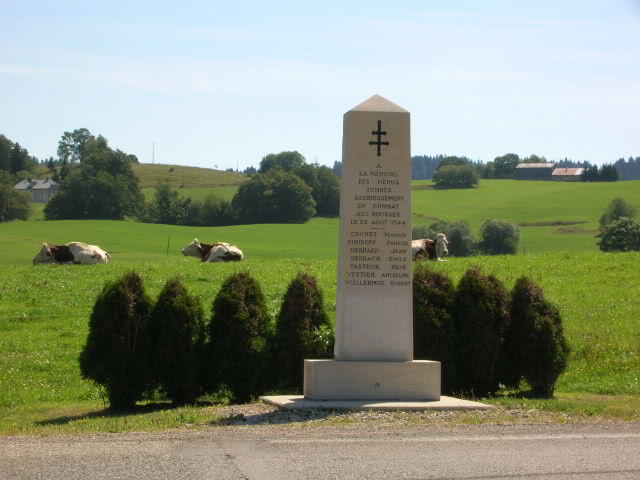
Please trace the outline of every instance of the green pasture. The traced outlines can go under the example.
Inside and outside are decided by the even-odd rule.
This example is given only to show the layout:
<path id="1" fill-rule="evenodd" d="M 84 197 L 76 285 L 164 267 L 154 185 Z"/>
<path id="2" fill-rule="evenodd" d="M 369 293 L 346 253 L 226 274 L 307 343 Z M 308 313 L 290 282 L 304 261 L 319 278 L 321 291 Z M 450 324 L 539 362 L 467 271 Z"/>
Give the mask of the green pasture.
<path id="1" fill-rule="evenodd" d="M 431 181 L 413 181 L 412 208 L 414 224 L 431 223 L 436 219 L 469 221 L 472 230 L 477 231 L 484 220 L 493 218 L 502 219 L 521 225 L 520 253 L 567 250 L 584 250 L 597 251 L 596 234 L 600 215 L 613 198 L 621 197 L 640 209 L 640 181 L 590 183 L 582 182 L 520 181 L 514 180 L 481 180 L 478 188 L 469 189 L 434 189 Z"/>
<path id="2" fill-rule="evenodd" d="M 112 254 L 117 263 L 141 264 L 166 260 L 170 257 L 183 260 L 180 250 L 195 238 L 207 243 L 224 241 L 238 245 L 243 251 L 248 259 L 259 258 L 264 260 L 298 258 L 317 260 L 335 259 L 337 250 L 337 219 L 316 218 L 305 224 L 264 224 L 221 227 L 189 227 L 121 221 L 99 221 L 95 220 L 75 221 L 36 221 L 0 223 L 0 264 L 24 265 L 29 264 L 43 242 L 55 244 L 77 241 L 98 245 Z"/>
<path id="3" fill-rule="evenodd" d="M 51 265 L 36 266 L 4 260 L 0 267 L 0 287 L 2 306 L 0 313 L 0 433 L 61 431 L 175 427 L 187 422 L 180 419 L 187 414 L 200 418 L 209 414 L 196 410 L 149 412 L 148 425 L 138 418 L 129 425 L 121 417 L 107 419 L 100 415 L 93 421 L 91 414 L 103 410 L 99 389 L 80 378 L 77 359 L 86 338 L 89 314 L 95 298 L 105 281 L 116 278 L 132 269 L 140 272 L 150 295 L 156 297 L 167 278 L 177 275 L 202 302 L 209 316 L 212 302 L 224 278 L 236 271 L 248 271 L 258 279 L 266 296 L 270 316 L 274 322 L 288 282 L 299 271 L 309 272 L 317 277 L 325 296 L 325 304 L 331 316 L 335 317 L 335 259 L 305 256 L 300 248 L 296 255 L 286 259 L 272 251 L 250 256 L 242 263 L 204 264 L 176 253 L 118 256 L 110 264 L 93 266 Z M 548 298 L 560 307 L 572 351 L 569 369 L 558 381 L 558 400 L 541 405 L 550 410 L 576 409 L 580 413 L 585 407 L 575 396 L 586 395 L 602 403 L 610 395 L 640 396 L 640 326 L 636 317 L 640 307 L 640 253 L 606 254 L 579 252 L 575 253 L 541 253 L 522 256 L 478 257 L 433 264 L 434 268 L 449 273 L 456 282 L 469 266 L 479 263 L 486 272 L 496 274 L 510 289 L 517 277 L 526 273 L 542 285 Z M 496 404 L 536 408 L 525 400 L 495 399 Z M 627 409 L 621 408 L 625 416 L 631 415 Z M 68 412 L 85 412 L 75 416 Z"/>
<path id="4" fill-rule="evenodd" d="M 0 224 L 0 433 L 36 433 L 170 428 L 205 422 L 216 413 L 192 407 L 170 410 L 155 407 L 136 418 L 100 414 L 103 408 L 98 388 L 80 379 L 77 358 L 86 338 L 89 312 L 103 283 L 133 269 L 141 273 L 151 297 L 156 297 L 166 280 L 177 274 L 208 311 L 222 281 L 234 271 L 248 271 L 258 279 L 266 295 L 270 316 L 275 319 L 287 284 L 299 270 L 317 275 L 330 316 L 335 317 L 335 286 L 338 220 L 319 218 L 304 224 L 273 224 L 220 227 L 184 227 L 120 221 L 20 221 Z M 544 403 L 508 398 L 492 400 L 496 404 L 565 411 L 602 412 L 610 398 L 618 399 L 612 415 L 635 418 L 624 405 L 637 405 L 640 394 L 640 253 L 606 254 L 598 251 L 592 233 L 558 233 L 558 228 L 594 229 L 601 211 L 613 197 L 620 196 L 640 207 L 640 182 L 620 182 L 613 184 L 554 184 L 547 182 L 482 181 L 478 190 L 431 190 L 426 182 L 415 182 L 428 188 L 413 191 L 413 213 L 428 224 L 427 216 L 450 220 L 467 219 L 475 229 L 486 218 L 502 218 L 519 223 L 586 221 L 582 224 L 523 227 L 519 256 L 474 257 L 433 264 L 433 268 L 449 273 L 456 282 L 470 265 L 479 265 L 511 287 L 519 275 L 529 275 L 544 288 L 546 296 L 560 308 L 572 352 L 568 371 L 558 380 L 558 399 Z M 61 243 L 75 240 L 99 245 L 112 253 L 112 262 L 106 265 L 84 266 L 30 265 L 42 242 Z M 242 263 L 204 264 L 195 259 L 182 256 L 179 250 L 195 238 L 206 242 L 225 241 L 239 245 L 247 257 Z"/>

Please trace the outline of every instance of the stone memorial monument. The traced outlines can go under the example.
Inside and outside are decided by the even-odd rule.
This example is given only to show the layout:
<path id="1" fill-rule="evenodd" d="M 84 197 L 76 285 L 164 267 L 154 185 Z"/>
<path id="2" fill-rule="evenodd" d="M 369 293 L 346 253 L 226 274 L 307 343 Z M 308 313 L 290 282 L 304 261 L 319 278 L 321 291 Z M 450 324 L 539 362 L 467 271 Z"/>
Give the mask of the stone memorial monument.
<path id="1" fill-rule="evenodd" d="M 410 113 L 377 94 L 345 114 L 343 122 L 343 144 L 339 247 L 336 302 L 337 306 L 335 360 L 304 360 L 304 398 L 314 400 L 440 400 L 440 362 L 413 359 L 413 321 L 412 290 Z"/>
<path id="2" fill-rule="evenodd" d="M 412 280 L 410 117 L 407 111 L 376 94 L 344 115 L 343 132 L 342 180 L 340 206 L 339 259 L 337 275 L 335 360 L 304 359 L 304 395 L 263 396 L 262 401 L 285 408 L 341 408 L 470 410 L 495 408 L 475 402 L 441 396 L 441 365 L 437 361 L 413 360 L 413 303 Z"/>

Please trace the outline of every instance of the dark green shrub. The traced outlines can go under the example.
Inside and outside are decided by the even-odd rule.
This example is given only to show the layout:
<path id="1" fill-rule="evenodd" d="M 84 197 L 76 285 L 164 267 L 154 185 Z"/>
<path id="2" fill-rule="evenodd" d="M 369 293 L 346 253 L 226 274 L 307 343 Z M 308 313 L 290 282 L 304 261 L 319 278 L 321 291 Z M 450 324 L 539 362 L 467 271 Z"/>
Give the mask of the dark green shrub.
<path id="1" fill-rule="evenodd" d="M 479 249 L 483 252 L 490 255 L 509 254 L 514 254 L 517 252 L 520 236 L 519 227 L 516 225 L 503 220 L 492 219 L 484 221 L 480 229 L 480 241 L 478 245 Z"/>
<path id="2" fill-rule="evenodd" d="M 312 196 L 312 189 L 299 177 L 292 173 L 276 169 L 267 173 L 256 174 L 240 186 L 232 200 L 232 209 L 237 213 L 240 223 L 304 223 L 316 214 L 316 204 Z"/>
<path id="3" fill-rule="evenodd" d="M 278 317 L 276 327 L 275 345 L 276 373 L 274 380 L 278 386 L 301 389 L 303 380 L 303 359 L 308 358 L 333 358 L 333 330 L 323 306 L 323 296 L 315 278 L 300 272 L 291 282 L 288 287 Z"/>
<path id="4" fill-rule="evenodd" d="M 457 288 L 454 311 L 457 343 L 457 377 L 459 390 L 477 395 L 494 394 L 498 387 L 496 376 L 496 364 L 502 346 L 504 333 L 509 323 L 509 301 L 508 294 L 502 283 L 492 275 L 484 275 L 478 267 L 472 267 L 463 276 Z"/>
<path id="5" fill-rule="evenodd" d="M 631 205 L 621 198 L 616 198 L 612 200 L 603 214 L 600 218 L 599 222 L 602 228 L 603 227 L 614 221 L 624 217 L 631 218 L 635 217 L 637 210 L 635 207 Z"/>
<path id="6" fill-rule="evenodd" d="M 152 376 L 154 383 L 162 388 L 173 402 L 181 404 L 193 402 L 200 392 L 200 379 L 198 374 L 199 356 L 204 343 L 205 331 L 202 306 L 197 298 L 191 296 L 178 278 L 167 281 L 157 300 L 147 324 L 145 344 L 153 372 Z"/>
<path id="7" fill-rule="evenodd" d="M 415 268 L 413 276 L 413 312 L 414 358 L 440 361 L 442 370 L 442 394 L 450 394 L 456 392 L 456 344 L 454 319 L 452 314 L 455 300 L 455 289 L 448 276 L 434 271 L 429 268 L 427 263 L 418 263 Z"/>
<path id="8" fill-rule="evenodd" d="M 267 345 L 270 335 L 268 317 L 263 294 L 257 281 L 247 273 L 236 273 L 225 280 L 213 303 L 212 319 L 209 325 L 210 340 L 208 358 L 204 361 L 212 374 L 209 384 L 210 389 L 226 385 L 230 391 L 234 400 L 238 402 L 247 402 L 254 396 L 259 395 L 264 387 L 264 377 L 267 372 Z"/>
<path id="9" fill-rule="evenodd" d="M 412 231 L 412 240 L 429 238 L 431 231 L 428 226 L 423 224 L 424 225 L 419 225 L 413 226 Z"/>
<path id="10" fill-rule="evenodd" d="M 629 218 L 622 217 L 607 224 L 600 229 L 598 245 L 602 251 L 640 251 L 640 223 Z"/>
<path id="11" fill-rule="evenodd" d="M 438 233 L 443 233 L 447 236 L 449 256 L 463 257 L 472 255 L 476 247 L 475 241 L 468 223 L 465 221 L 450 222 L 441 220 L 430 225 L 429 229 L 430 231 L 429 236 L 424 238 L 435 239 Z"/>
<path id="12" fill-rule="evenodd" d="M 8 221 L 16 219 L 27 220 L 31 210 L 31 204 L 29 194 L 14 190 L 14 183 L 12 177 L 0 169 L 0 222 Z"/>
<path id="13" fill-rule="evenodd" d="M 479 184 L 479 178 L 478 174 L 472 165 L 442 165 L 442 162 L 441 165 L 433 174 L 432 179 L 435 186 L 439 188 L 471 188 Z"/>
<path id="14" fill-rule="evenodd" d="M 533 395 L 552 397 L 556 381 L 567 365 L 569 348 L 564 336 L 561 318 L 558 309 L 545 300 L 542 289 L 526 277 L 521 277 L 516 282 L 511 295 L 511 324 L 505 337 L 504 354 L 501 360 L 501 374 L 506 385 L 517 386 L 521 377 L 525 378 L 531 387 Z"/>
<path id="15" fill-rule="evenodd" d="M 132 408 L 141 397 L 148 385 L 148 377 L 147 366 L 142 346 L 144 327 L 152 307 L 151 301 L 145 293 L 142 280 L 136 272 L 130 272 L 117 281 L 105 284 L 94 305 L 90 318 L 87 341 L 79 359 L 81 374 L 83 378 L 91 380 L 105 388 L 110 407 L 117 410 Z"/>
<path id="16" fill-rule="evenodd" d="M 476 243 L 473 237 L 469 224 L 465 221 L 459 221 L 457 222 L 452 222 L 446 232 L 446 236 L 448 241 L 448 246 L 449 256 L 460 257 L 472 256 L 476 248 Z"/>
<path id="17" fill-rule="evenodd" d="M 462 257 L 472 255 L 476 248 L 476 243 L 474 239 L 468 223 L 464 221 L 449 222 L 444 220 L 440 220 L 430 225 L 419 225 L 412 228 L 412 239 L 428 239 L 435 240 L 437 233 L 444 233 L 448 241 L 448 247 L 449 256 Z"/>

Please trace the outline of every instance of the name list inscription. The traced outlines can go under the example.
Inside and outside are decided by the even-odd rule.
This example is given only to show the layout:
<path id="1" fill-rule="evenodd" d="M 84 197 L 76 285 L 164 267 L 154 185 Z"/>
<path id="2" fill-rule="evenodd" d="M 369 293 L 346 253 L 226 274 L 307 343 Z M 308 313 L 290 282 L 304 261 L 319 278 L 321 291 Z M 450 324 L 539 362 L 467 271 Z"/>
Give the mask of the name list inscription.
<path id="1" fill-rule="evenodd" d="M 410 285 L 411 263 L 410 235 L 408 231 L 410 227 L 409 219 L 405 218 L 408 211 L 407 204 L 408 178 L 401 181 L 398 169 L 390 168 L 381 163 L 374 162 L 372 168 L 361 168 L 356 171 L 356 184 L 350 199 L 351 207 L 347 213 L 346 244 L 346 258 L 343 281 L 346 286 L 367 287 L 405 287 Z"/>

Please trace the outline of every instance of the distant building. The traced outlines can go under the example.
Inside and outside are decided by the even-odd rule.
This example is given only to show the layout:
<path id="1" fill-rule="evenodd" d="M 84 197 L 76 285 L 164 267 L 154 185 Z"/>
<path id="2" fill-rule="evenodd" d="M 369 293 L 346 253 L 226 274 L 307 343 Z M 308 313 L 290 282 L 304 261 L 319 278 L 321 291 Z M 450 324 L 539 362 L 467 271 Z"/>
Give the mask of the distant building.
<path id="1" fill-rule="evenodd" d="M 525 180 L 552 180 L 552 174 L 556 166 L 554 163 L 521 163 L 516 166 L 514 177 L 514 179 Z"/>
<path id="2" fill-rule="evenodd" d="M 44 180 L 39 180 L 27 179 L 22 181 L 15 185 L 14 189 L 21 191 L 31 192 L 31 199 L 33 202 L 44 203 L 48 202 L 53 195 L 58 191 L 58 184 L 54 181 L 46 177 Z"/>
<path id="3" fill-rule="evenodd" d="M 584 168 L 555 168 L 552 173 L 552 181 L 580 181 Z"/>

